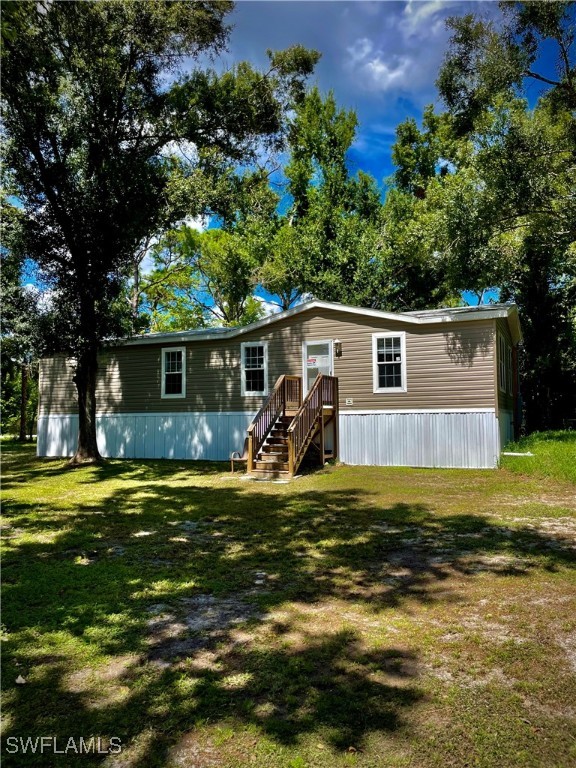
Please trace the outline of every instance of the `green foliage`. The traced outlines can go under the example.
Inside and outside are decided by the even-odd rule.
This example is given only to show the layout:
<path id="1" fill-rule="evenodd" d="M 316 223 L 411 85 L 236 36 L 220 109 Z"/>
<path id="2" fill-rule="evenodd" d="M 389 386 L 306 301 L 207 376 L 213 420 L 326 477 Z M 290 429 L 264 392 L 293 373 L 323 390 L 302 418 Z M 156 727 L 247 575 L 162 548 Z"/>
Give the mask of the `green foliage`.
<path id="1" fill-rule="evenodd" d="M 464 135 L 473 128 L 474 122 L 492 102 L 494 98 L 509 93 L 511 89 L 520 89 L 522 76 L 532 58 L 523 47 L 516 44 L 509 34 L 501 34 L 493 23 L 478 18 L 471 13 L 462 17 L 451 17 L 446 25 L 452 30 L 451 48 L 439 75 L 437 83 L 439 90 L 453 117 L 459 134 Z"/>
<path id="2" fill-rule="evenodd" d="M 32 436 L 36 431 L 36 426 L 38 403 L 38 370 L 37 365 L 18 362 L 12 355 L 12 348 L 11 339 L 4 339 L 2 344 L 1 361 L 1 386 L 0 397 L 1 431 L 3 435 L 25 435 Z M 22 409 L 22 380 L 23 366 L 26 366 L 26 387 L 24 411 L 24 424 L 21 423 Z"/>
<path id="3" fill-rule="evenodd" d="M 200 233 L 186 225 L 174 230 L 169 230 L 151 251 L 155 269 L 141 282 L 140 289 L 144 310 L 148 316 L 149 327 L 153 332 L 183 330 L 190 328 L 214 325 L 234 326 L 253 322 L 262 315 L 261 304 L 253 296 L 256 264 L 245 240 L 236 233 L 221 229 L 214 229 Z"/>
<path id="4" fill-rule="evenodd" d="M 284 169 L 291 205 L 285 213 L 265 225 L 265 236 L 262 240 L 262 266 L 259 272 L 259 278 L 263 286 L 278 297 L 281 308 L 286 308 L 302 294 L 311 294 L 320 299 L 373 306 L 378 301 L 381 292 L 376 278 L 379 268 L 377 250 L 381 206 L 379 191 L 374 180 L 363 172 L 352 178 L 348 170 L 346 156 L 354 138 L 357 121 L 355 113 L 338 108 L 331 92 L 323 99 L 318 89 L 313 88 L 298 106 L 288 131 L 289 159 Z"/>
<path id="5" fill-rule="evenodd" d="M 571 58 L 571 47 L 574 42 L 573 2 L 561 0 L 557 2 L 536 3 L 506 2 L 499 3 L 507 23 L 499 27 L 472 14 L 449 19 L 448 26 L 452 31 L 451 47 L 437 81 L 438 88 L 453 118 L 458 133 L 463 136 L 473 130 L 476 120 L 501 97 L 508 98 L 522 93 L 525 78 L 533 79 L 550 87 L 544 99 L 562 110 L 576 108 L 576 67 Z M 535 69 L 544 42 L 547 46 L 548 56 L 554 51 L 556 55 L 556 78 L 540 74 Z"/>
<path id="6" fill-rule="evenodd" d="M 522 390 L 528 430 L 559 426 L 565 417 L 576 410 L 576 263 L 574 259 L 576 232 L 573 159 L 576 148 L 576 123 L 573 111 L 574 64 L 570 60 L 574 31 L 566 3 L 544 4 L 505 3 L 506 25 L 502 28 L 471 15 L 448 21 L 454 35 L 437 83 L 449 112 L 436 116 L 430 107 L 425 111 L 421 131 L 412 119 L 398 127 L 394 156 L 398 168 L 394 176 L 395 189 L 388 196 L 385 207 L 388 232 L 402 261 L 419 265 L 416 273 L 434 280 L 442 300 L 472 290 L 481 302 L 487 289 L 499 289 L 501 298 L 519 304 L 524 334 L 524 354 L 522 358 Z M 532 70 L 544 42 L 558 51 L 558 80 L 551 80 Z M 545 83 L 548 88 L 531 111 L 521 97 L 526 77 Z M 418 287 L 420 299 L 425 295 L 425 278 L 423 290 Z"/>
<path id="7" fill-rule="evenodd" d="M 38 264 L 46 281 L 50 281 L 59 317 L 58 348 L 77 357 L 76 381 L 80 405 L 80 440 L 86 458 L 97 456 L 95 433 L 95 381 L 98 349 L 106 338 L 127 335 L 133 322 L 124 293 L 125 278 L 134 271 L 134 256 L 153 235 L 187 216 L 202 212 L 210 201 L 181 194 L 184 181 L 192 180 L 194 191 L 208 190 L 209 182 L 202 182 L 202 173 L 229 160 L 245 163 L 255 158 L 262 144 L 277 147 L 283 145 L 283 113 L 299 98 L 303 81 L 318 59 L 318 53 L 300 48 L 272 56 L 271 70 L 261 74 L 245 63 L 221 75 L 198 64 L 224 48 L 228 32 L 224 19 L 233 7 L 231 2 L 184 2 L 120 0 L 116 2 L 61 2 L 26 4 L 26 13 L 14 13 L 10 5 L 2 50 L 5 169 L 10 190 L 23 202 L 23 220 L 20 253 Z M 182 142 L 196 147 L 197 157 L 186 159 L 175 151 Z"/>
<path id="8" fill-rule="evenodd" d="M 195 322 L 245 323 L 260 316 L 261 304 L 252 296 L 258 284 L 274 295 L 281 309 L 287 309 L 304 294 L 312 294 L 318 298 L 372 306 L 381 305 L 383 301 L 378 244 L 381 207 L 379 191 L 373 179 L 363 172 L 351 178 L 346 163 L 346 154 L 354 138 L 356 123 L 356 114 L 338 109 L 332 93 L 324 99 L 314 87 L 296 104 L 293 118 L 287 122 L 287 143 L 290 154 L 284 170 L 291 204 L 283 214 L 278 213 L 279 196 L 271 190 L 268 177 L 263 171 L 241 172 L 231 164 L 212 165 L 212 185 L 206 185 L 206 197 L 211 196 L 211 209 L 222 221 L 222 231 L 211 230 L 200 236 L 190 233 L 181 243 L 180 259 L 172 268 L 179 279 L 178 284 L 172 281 L 170 302 L 156 301 L 158 290 L 153 294 L 145 287 L 147 282 L 159 283 L 169 272 L 157 271 L 141 285 L 154 309 L 153 328 L 174 327 L 174 321 L 160 316 L 180 314 L 177 325 L 193 320 L 189 309 L 200 310 Z M 182 196 L 187 186 L 196 184 L 198 179 L 181 177 L 175 187 Z M 273 56 L 272 61 L 282 72 L 286 59 Z M 176 308 L 184 302 L 188 308 L 187 314 Z"/>
<path id="9" fill-rule="evenodd" d="M 290 158 L 285 168 L 285 173 L 288 180 L 288 191 L 294 200 L 293 213 L 296 218 L 303 217 L 320 196 L 327 202 L 346 207 L 348 202 L 344 193 L 348 190 L 348 173 L 346 165 L 346 153 L 353 141 L 357 122 L 355 112 L 338 110 L 333 94 L 329 93 L 324 101 L 317 88 L 313 88 L 299 107 L 288 131 Z"/>
<path id="10" fill-rule="evenodd" d="M 319 768 L 481 767 L 542 768 L 569 766 L 574 730 L 570 717 L 575 692 L 567 654 L 576 624 L 574 609 L 573 487 L 552 478 L 524 477 L 505 470 L 444 470 L 377 467 L 336 467 L 308 475 L 291 484 L 244 483 L 230 476 L 228 464 L 184 461 L 113 460 L 102 466 L 67 470 L 65 462 L 36 460 L 33 446 L 3 446 L 3 687 L 4 738 L 51 733 L 63 750 L 72 734 L 118 734 L 122 741 L 122 761 L 150 768 L 192 764 L 287 768 L 291 761 Z M 103 754 L 45 754 L 3 754 L 4 767 L 69 768 L 77 763 L 92 768 L 103 765 Z M 265 585 L 253 584 L 263 570 Z"/>
<path id="11" fill-rule="evenodd" d="M 393 178 L 394 186 L 400 190 L 414 194 L 421 194 L 430 179 L 436 175 L 436 166 L 439 160 L 444 154 L 446 148 L 441 129 L 442 125 L 442 116 L 435 114 L 433 107 L 429 106 L 424 111 L 422 123 L 424 129 L 420 131 L 414 118 L 407 118 L 404 122 L 399 124 L 396 130 L 396 141 L 392 149 L 392 159 L 396 168 Z"/>
<path id="12" fill-rule="evenodd" d="M 288 310 L 302 295 L 302 269 L 303 255 L 306 251 L 305 240 L 300 228 L 292 225 L 289 220 L 281 220 L 264 228 L 260 238 L 259 243 L 263 256 L 257 275 L 258 282 L 262 285 L 274 296 L 278 298 L 278 303 L 282 310 Z"/>
<path id="13" fill-rule="evenodd" d="M 266 174 L 259 171 L 240 174 L 227 165 L 217 177 L 218 192 L 213 190 L 212 211 L 220 216 L 224 227 L 200 233 L 185 224 L 166 231 L 146 253 L 153 259 L 154 271 L 138 282 L 136 304 L 147 318 L 151 330 L 177 330 L 215 324 L 235 325 L 253 322 L 262 315 L 262 305 L 253 295 L 258 279 L 259 270 L 268 251 L 269 237 L 273 230 L 270 224 L 278 201 L 277 196 L 270 188 Z"/>
<path id="14" fill-rule="evenodd" d="M 576 430 L 565 430 L 561 431 L 535 432 L 517 442 L 509 443 L 504 450 L 511 452 L 530 453 L 534 455 L 521 457 L 509 456 L 503 456 L 501 461 L 504 468 L 518 474 L 528 476 L 544 477 L 560 481 L 567 481 L 576 484 Z"/>
<path id="15" fill-rule="evenodd" d="M 437 84 L 454 120 L 455 133 L 473 142 L 474 152 L 468 166 L 474 169 L 477 196 L 469 198 L 474 209 L 468 220 L 474 222 L 471 244 L 493 265 L 493 282 L 502 288 L 502 297 L 512 299 L 519 304 L 523 324 L 525 349 L 522 374 L 522 386 L 528 429 L 559 427 L 565 417 L 576 410 L 576 330 L 574 308 L 576 301 L 576 264 L 573 257 L 576 237 L 576 214 L 573 159 L 576 148 L 576 122 L 573 110 L 576 104 L 575 69 L 573 58 L 574 25 L 570 15 L 571 3 L 533 4 L 502 4 L 508 22 L 501 31 L 473 17 L 450 22 L 454 32 L 451 48 Z M 532 111 L 514 95 L 522 92 L 525 77 L 535 79 L 549 87 Z M 543 43 L 557 52 L 557 79 L 547 78 L 534 70 Z M 452 248 L 457 253 L 458 273 L 477 285 L 479 275 L 465 267 L 467 239 L 449 241 Z M 461 233 L 468 231 L 463 217 L 454 223 Z"/>
<path id="16" fill-rule="evenodd" d="M 0 405 L 2 434 L 17 434 L 22 439 L 35 432 L 36 413 L 38 400 L 37 361 L 43 350 L 47 323 L 47 311 L 41 311 L 42 296 L 39 290 L 23 286 L 23 261 L 15 246 L 21 233 L 22 215 L 20 210 L 5 200 L 2 206 L 0 268 L 0 293 L 2 309 L 1 326 L 0 375 L 1 382 Z"/>
<path id="17" fill-rule="evenodd" d="M 393 188 L 388 193 L 384 207 L 383 218 L 382 241 L 384 270 L 381 279 L 385 279 L 385 287 L 382 291 L 387 301 L 381 308 L 393 311 L 404 311 L 454 305 L 458 303 L 458 292 L 449 285 L 444 262 L 436 249 L 433 227 L 434 221 L 422 202 L 411 194 Z"/>
<path id="18" fill-rule="evenodd" d="M 209 312 L 227 326 L 239 325 L 251 322 L 259 317 L 258 304 L 252 297 L 256 264 L 252 255 L 245 242 L 237 233 L 213 228 L 199 235 L 188 229 L 184 242 L 183 255 L 188 262 L 194 264 L 200 279 L 200 292 L 209 295 L 213 303 L 203 305 L 204 311 Z"/>

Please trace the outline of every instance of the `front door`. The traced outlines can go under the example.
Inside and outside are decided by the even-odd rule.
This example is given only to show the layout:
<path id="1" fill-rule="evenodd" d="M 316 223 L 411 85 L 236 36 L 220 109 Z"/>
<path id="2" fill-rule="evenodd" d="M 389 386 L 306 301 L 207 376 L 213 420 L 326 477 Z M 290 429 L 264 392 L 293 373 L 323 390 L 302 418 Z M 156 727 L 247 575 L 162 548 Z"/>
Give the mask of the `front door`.
<path id="1" fill-rule="evenodd" d="M 333 365 L 332 340 L 327 341 L 308 341 L 303 343 L 303 378 L 305 394 L 309 391 L 313 384 L 316 377 L 319 373 L 327 375 L 333 375 Z"/>

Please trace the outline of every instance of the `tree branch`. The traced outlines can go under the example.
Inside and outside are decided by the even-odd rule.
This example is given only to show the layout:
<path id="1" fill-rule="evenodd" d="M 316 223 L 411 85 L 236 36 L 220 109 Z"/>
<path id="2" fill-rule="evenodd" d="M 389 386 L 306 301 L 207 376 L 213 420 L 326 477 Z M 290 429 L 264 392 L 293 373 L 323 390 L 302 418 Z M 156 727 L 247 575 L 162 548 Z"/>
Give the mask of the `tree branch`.
<path id="1" fill-rule="evenodd" d="M 525 70 L 524 75 L 545 83 L 551 85 L 561 87 L 564 85 L 562 82 L 553 80 L 545 77 L 535 72 L 529 70 Z"/>

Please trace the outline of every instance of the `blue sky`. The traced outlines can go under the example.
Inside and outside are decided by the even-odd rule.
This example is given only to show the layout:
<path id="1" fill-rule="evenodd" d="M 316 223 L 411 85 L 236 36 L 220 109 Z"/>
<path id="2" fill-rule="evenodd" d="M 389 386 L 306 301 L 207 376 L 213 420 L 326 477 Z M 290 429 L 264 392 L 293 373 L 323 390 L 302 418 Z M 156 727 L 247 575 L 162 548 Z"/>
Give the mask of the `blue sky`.
<path id="1" fill-rule="evenodd" d="M 361 169 L 370 172 L 380 184 L 392 173 L 391 150 L 397 125 L 411 115 L 419 120 L 425 104 L 434 103 L 439 105 L 435 82 L 448 45 L 449 34 L 444 23 L 448 17 L 473 13 L 499 22 L 502 17 L 497 2 L 448 0 L 391 0 L 346 2 L 324 1 L 266 0 L 259 2 L 240 0 L 229 19 L 233 26 L 228 53 L 223 56 L 223 65 L 231 65 L 244 59 L 262 68 L 267 65 L 266 48 L 281 49 L 297 43 L 320 50 L 322 57 L 311 80 L 324 92 L 333 91 L 340 106 L 355 110 L 359 120 L 358 134 L 349 156 L 351 170 Z M 554 76 L 554 62 L 549 49 L 544 48 L 545 53 L 538 66 L 542 72 Z M 542 90 L 541 84 L 531 82 L 528 91 L 531 100 L 535 100 Z"/>
<path id="2" fill-rule="evenodd" d="M 496 2 L 462 2 L 439 0 L 409 0 L 405 2 L 334 2 L 330 0 L 315 2 L 276 1 L 256 2 L 240 0 L 231 16 L 233 26 L 228 54 L 222 58 L 230 64 L 246 59 L 263 68 L 266 64 L 266 48 L 283 49 L 297 42 L 318 50 L 323 54 L 312 80 L 324 93 L 332 89 L 340 106 L 356 110 L 359 121 L 358 135 L 349 157 L 351 170 L 361 169 L 370 172 L 380 184 L 392 173 L 391 152 L 396 126 L 410 115 L 419 119 L 426 104 L 437 101 L 435 81 L 450 38 L 444 23 L 449 16 L 474 12 L 493 18 L 500 18 Z"/>
<path id="3" fill-rule="evenodd" d="M 309 83 L 318 85 L 323 94 L 332 89 L 339 106 L 356 111 L 359 123 L 355 142 L 349 154 L 350 171 L 361 169 L 371 173 L 382 187 L 393 171 L 391 152 L 397 124 L 411 116 L 420 119 L 424 107 L 431 102 L 439 105 L 435 82 L 440 66 L 447 50 L 449 35 L 445 25 L 447 17 L 475 13 L 499 22 L 501 15 L 497 2 L 448 0 L 389 0 L 373 1 L 297 0 L 239 0 L 228 21 L 232 26 L 228 49 L 216 63 L 218 69 L 230 67 L 246 59 L 259 68 L 267 68 L 266 49 L 280 50 L 297 43 L 319 50 L 322 57 Z M 540 71 L 554 75 L 554 62 L 548 54 L 540 64 Z M 530 97 L 535 100 L 542 88 L 537 83 L 530 86 Z"/>
<path id="4" fill-rule="evenodd" d="M 497 2 L 448 0 L 420 0 L 352 1 L 240 0 L 230 18 L 233 25 L 228 53 L 222 57 L 225 66 L 245 59 L 262 68 L 267 65 L 266 48 L 281 49 L 297 43 L 321 51 L 322 57 L 310 82 L 318 85 L 322 92 L 333 91 L 339 106 L 355 110 L 359 123 L 356 140 L 349 154 L 350 171 L 361 169 L 372 174 L 382 188 L 394 169 L 391 158 L 396 126 L 408 117 L 415 117 L 419 122 L 424 107 L 432 102 L 441 108 L 435 84 L 441 64 L 446 53 L 450 34 L 445 23 L 448 17 L 474 13 L 499 23 L 502 18 Z M 547 48 L 538 68 L 542 73 L 554 76 L 554 62 Z M 532 103 L 543 89 L 538 83 L 529 83 L 528 94 Z M 466 302 L 477 303 L 477 297 L 465 294 Z M 494 293 L 489 293 L 484 300 L 497 298 Z"/>

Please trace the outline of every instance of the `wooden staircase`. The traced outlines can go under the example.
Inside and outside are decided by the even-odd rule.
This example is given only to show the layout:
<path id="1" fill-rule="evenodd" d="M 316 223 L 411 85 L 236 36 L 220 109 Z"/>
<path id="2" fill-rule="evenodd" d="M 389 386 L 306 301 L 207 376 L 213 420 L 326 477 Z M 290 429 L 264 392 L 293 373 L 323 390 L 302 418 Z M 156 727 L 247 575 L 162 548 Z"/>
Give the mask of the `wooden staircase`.
<path id="1" fill-rule="evenodd" d="M 253 471 L 265 473 L 289 473 L 289 461 L 288 428 L 292 420 L 293 416 L 280 416 L 271 429 L 269 434 L 257 455 L 254 464 Z"/>
<path id="2" fill-rule="evenodd" d="M 336 378 L 319 374 L 306 397 L 302 400 L 302 377 L 284 375 L 279 378 L 272 392 L 251 424 L 248 429 L 248 451 L 247 470 L 249 474 L 263 478 L 290 477 L 294 476 L 311 446 L 315 447 L 321 464 L 337 455 L 338 425 L 338 382 Z M 334 446 L 332 451 L 327 452 L 325 448 L 325 427 L 334 420 L 333 442 Z"/>

